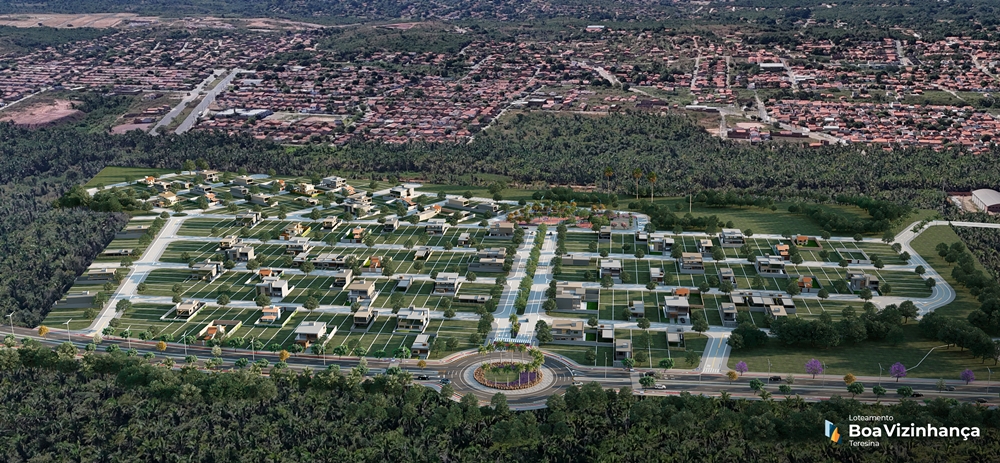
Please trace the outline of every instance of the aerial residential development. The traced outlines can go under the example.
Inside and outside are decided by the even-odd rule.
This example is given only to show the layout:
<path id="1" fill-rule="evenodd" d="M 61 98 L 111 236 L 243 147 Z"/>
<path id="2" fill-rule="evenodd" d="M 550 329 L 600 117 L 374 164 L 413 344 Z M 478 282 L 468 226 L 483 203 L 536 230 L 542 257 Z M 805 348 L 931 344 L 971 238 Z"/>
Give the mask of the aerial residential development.
<path id="1" fill-rule="evenodd" d="M 0 5 L 0 262 L 0 314 L 6 318 L 0 357 L 0 448 L 9 461 L 933 461 L 993 461 L 1000 450 L 1000 386 L 991 379 L 1000 359 L 1000 179 L 998 171 L 1000 24 L 989 0 L 829 3 L 816 0 L 555 2 L 465 1 L 294 2 L 56 0 Z"/>

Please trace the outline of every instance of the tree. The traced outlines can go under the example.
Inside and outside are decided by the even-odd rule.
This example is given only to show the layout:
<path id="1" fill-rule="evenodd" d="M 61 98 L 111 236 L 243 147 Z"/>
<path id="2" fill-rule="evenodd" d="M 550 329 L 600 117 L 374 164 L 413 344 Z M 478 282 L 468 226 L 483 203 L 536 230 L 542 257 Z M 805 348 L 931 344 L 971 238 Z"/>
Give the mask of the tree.
<path id="1" fill-rule="evenodd" d="M 284 362 L 286 362 L 291 355 L 287 350 L 282 349 L 278 354 L 279 361 Z"/>
<path id="2" fill-rule="evenodd" d="M 852 394 L 852 400 L 856 395 L 864 393 L 864 387 L 863 383 L 859 382 L 853 382 L 847 386 L 847 391 Z"/>
<path id="3" fill-rule="evenodd" d="M 644 376 L 640 378 L 640 385 L 645 388 L 651 388 L 655 386 L 655 378 L 651 376 Z"/>
<path id="4" fill-rule="evenodd" d="M 890 368 L 890 376 L 896 378 L 896 382 L 898 382 L 899 378 L 904 377 L 907 375 L 906 367 L 900 362 L 895 362 Z"/>
<path id="5" fill-rule="evenodd" d="M 589 363 L 587 364 L 593 363 L 596 365 L 597 356 L 595 350 L 596 349 L 592 349 L 588 348 L 585 353 L 585 360 Z"/>
<path id="6" fill-rule="evenodd" d="M 760 380 L 755 378 L 750 381 L 749 385 L 752 390 L 756 392 L 760 392 L 764 390 L 764 383 Z"/>
<path id="7" fill-rule="evenodd" d="M 967 385 L 975 380 L 975 376 L 973 371 L 969 369 L 964 369 L 960 374 L 960 379 L 964 381 Z"/>
<path id="8" fill-rule="evenodd" d="M 637 324 L 638 328 L 645 330 L 649 329 L 651 325 L 650 321 L 646 318 L 645 317 L 641 317 L 637 319 Z"/>
<path id="9" fill-rule="evenodd" d="M 811 374 L 814 379 L 817 374 L 821 374 L 823 371 L 823 367 L 821 362 L 815 359 L 810 359 L 812 360 L 807 361 L 805 365 L 805 369 L 806 373 Z"/>
<path id="10" fill-rule="evenodd" d="M 167 343 L 163 341 L 159 341 L 156 345 L 156 349 L 161 352 L 165 351 L 167 347 Z"/>
<path id="11" fill-rule="evenodd" d="M 925 274 L 926 273 L 926 269 L 923 265 L 919 265 L 915 267 L 914 271 L 917 275 L 921 276 Z"/>
<path id="12" fill-rule="evenodd" d="M 635 364 L 635 360 L 631 357 L 627 357 L 622 360 L 622 363 L 625 368 L 629 369 L 633 368 Z"/>
<path id="13" fill-rule="evenodd" d="M 904 325 L 908 320 L 910 318 L 916 318 L 919 313 L 918 309 L 912 301 L 907 300 L 901 303 L 898 308 L 899 313 L 904 317 Z"/>
<path id="14" fill-rule="evenodd" d="M 301 264 L 300 269 L 303 273 L 307 275 L 313 271 L 315 270 L 315 265 L 311 262 L 305 262 Z"/>
<path id="15" fill-rule="evenodd" d="M 254 298 L 255 304 L 259 307 L 265 307 L 271 305 L 271 300 L 269 296 L 262 294 Z"/>
<path id="16" fill-rule="evenodd" d="M 747 365 L 744 361 L 740 361 L 735 365 L 735 369 L 740 375 L 741 376 L 748 371 L 749 371 L 749 369 Z"/>
<path id="17" fill-rule="evenodd" d="M 46 336 L 49 332 L 50 331 L 48 327 L 44 325 L 40 325 L 37 330 L 39 336 L 45 338 Z"/>
<path id="18" fill-rule="evenodd" d="M 692 329 L 697 332 L 702 333 L 709 330 L 709 326 L 703 312 L 693 312 L 691 317 L 692 321 Z"/>
<path id="19" fill-rule="evenodd" d="M 867 288 L 865 288 L 860 291 L 859 296 L 862 300 L 868 301 L 872 299 L 873 298 L 873 294 L 871 290 Z"/>
<path id="20" fill-rule="evenodd" d="M 945 380 L 944 379 L 940 379 L 935 383 L 935 387 L 937 391 L 942 392 L 947 388 L 947 384 Z"/>
<path id="21" fill-rule="evenodd" d="M 738 378 L 738 375 L 736 371 L 730 370 L 726 373 L 726 375 L 729 380 L 730 384 Z"/>
<path id="22" fill-rule="evenodd" d="M 685 360 L 686 364 L 690 367 L 694 367 L 700 362 L 701 356 L 695 351 L 688 348 L 685 352 Z"/>
<path id="23" fill-rule="evenodd" d="M 936 286 L 936 280 L 933 278 L 929 277 L 925 279 L 925 284 L 928 288 L 932 288 Z"/>
<path id="24" fill-rule="evenodd" d="M 612 288 L 614 285 L 614 281 L 611 275 L 609 274 L 604 274 L 601 279 L 601 283 L 600 283 L 602 288 L 607 289 Z"/>
<path id="25" fill-rule="evenodd" d="M 875 385 L 877 386 L 872 387 L 872 392 L 876 397 L 877 399 L 883 396 L 887 393 L 886 389 L 880 385 Z"/>
<path id="26" fill-rule="evenodd" d="M 843 379 L 846 385 L 850 385 L 856 381 L 856 377 L 853 374 L 849 373 L 843 377 Z"/>
<path id="27" fill-rule="evenodd" d="M 800 294 L 801 290 L 798 283 L 798 280 L 790 278 L 786 287 L 786 292 L 791 296 L 796 296 Z"/>
<path id="28" fill-rule="evenodd" d="M 911 397 L 913 394 L 913 390 L 911 387 L 907 386 L 902 386 L 904 387 L 899 387 L 897 390 L 897 394 L 904 398 Z"/>
<path id="29" fill-rule="evenodd" d="M 674 366 L 674 361 L 675 360 L 667 358 L 669 359 L 661 359 L 659 362 L 658 366 L 663 369 L 665 370 L 672 369 Z"/>

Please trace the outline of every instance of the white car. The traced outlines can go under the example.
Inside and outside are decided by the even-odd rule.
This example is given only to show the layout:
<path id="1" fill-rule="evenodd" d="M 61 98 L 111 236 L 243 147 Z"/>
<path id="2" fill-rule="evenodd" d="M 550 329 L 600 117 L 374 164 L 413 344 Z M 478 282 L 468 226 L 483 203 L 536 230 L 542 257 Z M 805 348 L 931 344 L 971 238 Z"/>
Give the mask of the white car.
<path id="1" fill-rule="evenodd" d="M 578 387 L 583 386 L 584 383 L 580 381 L 576 381 L 572 383 L 573 386 L 577 386 Z"/>
<path id="2" fill-rule="evenodd" d="M 667 388 L 667 386 L 663 384 L 656 384 L 654 387 L 654 389 L 659 390 L 666 390 Z"/>

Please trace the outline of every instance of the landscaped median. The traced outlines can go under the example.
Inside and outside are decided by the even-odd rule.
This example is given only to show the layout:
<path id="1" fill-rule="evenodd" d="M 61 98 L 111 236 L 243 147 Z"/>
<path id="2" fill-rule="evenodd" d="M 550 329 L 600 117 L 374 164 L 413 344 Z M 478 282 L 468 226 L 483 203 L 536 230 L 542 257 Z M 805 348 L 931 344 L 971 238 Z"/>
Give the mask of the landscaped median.
<path id="1" fill-rule="evenodd" d="M 544 355 L 541 350 L 529 347 L 524 344 L 519 344 L 495 342 L 479 348 L 479 353 L 483 355 L 493 352 L 511 352 L 511 360 L 503 360 L 495 362 L 485 362 L 475 370 L 474 377 L 479 383 L 487 387 L 502 390 L 517 390 L 529 388 L 539 384 L 544 376 L 540 369 L 544 361 Z M 528 353 L 530 357 L 530 362 L 519 362 L 513 360 L 513 352 Z"/>
<path id="2" fill-rule="evenodd" d="M 537 230 L 526 268 L 526 277 L 522 279 L 519 285 L 519 291 L 514 304 L 518 314 L 524 314 L 527 305 L 534 276 L 540 257 L 540 252 L 544 241 L 547 228 L 545 224 L 539 224 Z"/>

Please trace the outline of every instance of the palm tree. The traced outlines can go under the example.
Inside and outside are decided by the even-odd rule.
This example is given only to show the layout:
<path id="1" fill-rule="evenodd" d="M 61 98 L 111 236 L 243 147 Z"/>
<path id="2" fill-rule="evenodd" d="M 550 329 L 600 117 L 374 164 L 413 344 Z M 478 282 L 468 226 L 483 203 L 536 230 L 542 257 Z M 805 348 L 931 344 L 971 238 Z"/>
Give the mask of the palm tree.
<path id="1" fill-rule="evenodd" d="M 604 168 L 604 176 L 606 177 L 607 183 L 607 192 L 610 193 L 610 181 L 614 174 L 612 167 L 608 166 Z"/>
<path id="2" fill-rule="evenodd" d="M 653 194 L 654 186 L 657 180 L 657 174 L 654 172 L 649 172 L 647 175 L 647 179 L 650 183 L 650 199 L 652 203 L 653 198 Z"/>
<path id="3" fill-rule="evenodd" d="M 642 170 L 638 168 L 636 168 L 633 172 L 633 176 L 635 180 L 636 195 L 636 199 L 638 199 L 639 195 L 638 184 L 640 179 L 644 177 L 644 174 Z"/>

